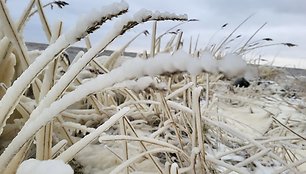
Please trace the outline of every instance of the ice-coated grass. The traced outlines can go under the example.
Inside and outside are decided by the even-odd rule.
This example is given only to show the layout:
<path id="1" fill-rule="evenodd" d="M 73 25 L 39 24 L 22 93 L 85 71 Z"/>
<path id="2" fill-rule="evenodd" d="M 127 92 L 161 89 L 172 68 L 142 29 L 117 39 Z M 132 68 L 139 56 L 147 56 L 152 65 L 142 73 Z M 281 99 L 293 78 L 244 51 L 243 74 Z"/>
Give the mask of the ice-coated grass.
<path id="1" fill-rule="evenodd" d="M 227 173 L 268 173 L 275 172 L 302 173 L 306 170 L 305 137 L 304 133 L 305 99 L 284 89 L 276 83 L 267 81 L 252 82 L 249 88 L 234 88 L 231 81 L 244 76 L 248 67 L 242 55 L 254 47 L 249 45 L 256 43 L 251 41 L 260 28 L 236 51 L 228 52 L 224 50 L 228 43 L 238 38 L 233 36 L 236 30 L 250 18 L 245 19 L 226 39 L 211 48 L 201 49 L 197 39 L 194 48 L 190 42 L 188 52 L 184 51 L 183 31 L 175 29 L 184 23 L 192 21 L 185 15 L 179 15 L 166 12 L 152 12 L 143 8 L 133 15 L 127 14 L 128 6 L 125 2 L 114 3 L 83 17 L 66 33 L 61 33 L 62 24 L 50 25 L 40 1 L 31 1 L 16 26 L 6 24 L 11 21 L 5 3 L 1 0 L 2 33 L 0 43 L 0 67 L 11 67 L 12 71 L 6 76 L 0 76 L 0 81 L 8 85 L 1 84 L 0 94 L 4 94 L 0 102 L 0 124 L 1 128 L 0 143 L 0 173 L 15 173 L 40 172 L 50 167 L 59 169 L 59 172 L 72 173 L 71 166 L 75 172 L 86 173 Z M 147 35 L 147 30 L 138 34 L 110 56 L 97 58 L 100 53 L 119 36 L 124 34 L 137 25 L 149 21 L 154 21 L 150 38 L 145 42 L 151 42 L 150 53 L 145 52 L 134 58 L 126 58 L 121 55 L 128 46 L 143 33 Z M 22 47 L 24 41 L 18 37 L 28 18 L 34 3 L 39 7 L 38 11 L 46 36 L 50 41 L 48 48 L 40 52 L 30 52 Z M 88 50 L 77 54 L 70 65 L 64 58 L 63 51 L 69 46 L 85 37 Z M 119 18 L 114 24 L 113 30 L 109 31 L 97 44 L 91 44 L 88 35 L 115 17 Z M 13 76 L 17 69 L 13 64 L 22 61 L 19 54 L 23 52 L 31 58 L 23 73 L 14 81 Z M 157 22 L 165 20 L 179 21 L 180 22 L 159 36 L 157 32 Z M 162 37 L 170 32 L 174 36 L 161 48 Z M 266 79 L 269 75 L 260 76 Z"/>

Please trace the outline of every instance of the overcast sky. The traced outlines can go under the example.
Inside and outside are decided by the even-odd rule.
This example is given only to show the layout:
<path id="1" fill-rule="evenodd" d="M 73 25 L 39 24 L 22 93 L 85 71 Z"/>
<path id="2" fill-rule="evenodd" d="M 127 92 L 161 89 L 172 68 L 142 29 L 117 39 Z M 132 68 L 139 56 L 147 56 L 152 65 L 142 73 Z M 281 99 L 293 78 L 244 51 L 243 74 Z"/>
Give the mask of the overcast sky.
<path id="1" fill-rule="evenodd" d="M 179 27 L 184 31 L 184 41 L 189 42 L 191 36 L 194 41 L 199 34 L 199 47 L 204 48 L 211 37 L 215 33 L 220 29 L 223 24 L 229 23 L 227 27 L 217 33 L 213 38 L 212 43 L 218 43 L 246 18 L 252 14 L 256 14 L 236 32 L 236 35 L 241 34 L 243 37 L 235 42 L 231 47 L 236 47 L 251 36 L 263 23 L 267 22 L 267 24 L 256 36 L 254 40 L 260 39 L 268 37 L 273 39 L 275 43 L 282 42 L 290 42 L 298 45 L 298 47 L 288 48 L 283 46 L 279 46 L 262 49 L 259 49 L 248 56 L 256 57 L 260 56 L 272 58 L 276 60 L 282 60 L 282 64 L 286 66 L 292 65 L 306 68 L 306 0 L 207 0 L 126 0 L 130 7 L 129 11 L 130 15 L 143 8 L 154 10 L 173 12 L 180 14 L 188 14 L 189 18 L 196 18 L 200 21 L 185 24 Z M 52 11 L 49 7 L 46 11 L 50 24 L 54 24 L 58 20 L 64 21 L 64 31 L 73 25 L 80 16 L 87 13 L 93 9 L 98 9 L 104 5 L 119 1 L 107 0 L 66 0 L 70 5 L 60 9 L 55 7 Z M 41 27 L 38 15 L 35 15 L 28 23 L 24 32 L 26 41 L 37 42 L 47 42 Z M 107 49 L 114 49 L 127 42 L 129 38 L 134 36 L 144 29 L 151 30 L 152 23 L 148 23 L 137 27 L 118 39 Z M 29 0 L 8 0 L 10 11 L 14 19 L 18 19 Z M 128 48 L 128 51 L 136 51 L 149 50 L 150 46 L 150 36 L 142 36 Z M 97 32 L 90 36 L 93 44 L 101 40 L 108 31 L 112 29 L 113 22 L 110 22 Z M 177 22 L 168 21 L 158 23 L 158 34 L 177 24 Z M 43 0 L 44 4 L 51 1 Z M 77 45 L 84 45 L 82 42 Z"/>

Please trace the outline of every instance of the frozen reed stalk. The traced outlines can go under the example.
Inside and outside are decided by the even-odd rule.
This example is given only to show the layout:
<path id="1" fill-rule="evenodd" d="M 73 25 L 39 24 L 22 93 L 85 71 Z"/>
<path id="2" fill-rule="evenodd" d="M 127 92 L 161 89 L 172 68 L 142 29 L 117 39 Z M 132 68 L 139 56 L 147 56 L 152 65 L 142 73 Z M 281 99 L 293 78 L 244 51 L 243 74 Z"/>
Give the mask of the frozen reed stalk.
<path id="1" fill-rule="evenodd" d="M 126 44 L 120 48 L 114 51 L 109 57 L 104 64 L 104 67 L 108 70 L 110 71 L 111 70 L 114 68 L 115 64 L 120 57 L 124 52 L 127 47 L 138 37 L 142 34 L 148 35 L 148 31 L 146 30 L 142 32 L 141 32 L 138 34 L 133 38 Z"/>
<path id="2" fill-rule="evenodd" d="M 170 170 L 170 174 L 178 174 L 178 164 L 177 163 L 173 163 L 171 166 Z"/>
<path id="3" fill-rule="evenodd" d="M 171 93 L 164 98 L 167 100 L 168 100 L 183 92 L 193 86 L 195 84 L 192 82 L 190 82 L 180 88 Z"/>
<path id="4" fill-rule="evenodd" d="M 157 25 L 157 21 L 155 21 L 153 22 L 152 31 L 151 46 L 150 56 L 153 57 L 155 56 L 155 51 L 156 39 Z"/>
<path id="5" fill-rule="evenodd" d="M 205 156 L 204 141 L 202 121 L 201 117 L 200 104 L 200 97 L 202 89 L 202 87 L 194 87 L 192 91 L 192 100 L 193 118 L 193 130 L 192 135 L 193 141 L 192 139 L 193 147 L 193 148 L 198 149 L 199 153 L 200 162 L 204 170 L 205 162 Z M 195 166 L 195 164 L 191 164 L 194 166 Z"/>
<path id="6" fill-rule="evenodd" d="M 126 141 L 124 141 L 122 145 L 123 153 L 123 161 L 124 161 L 128 160 L 129 156 L 128 151 L 128 142 Z M 120 131 L 121 135 L 127 135 L 127 132 L 125 124 L 124 118 L 122 118 L 119 120 L 120 126 Z M 129 166 L 126 166 L 125 170 L 124 168 L 124 173 L 127 174 L 129 173 Z"/>
<path id="7" fill-rule="evenodd" d="M 191 49 L 192 51 L 192 35 L 190 38 L 189 49 L 188 53 L 191 54 L 192 53 Z"/>
<path id="8" fill-rule="evenodd" d="M 178 34 L 175 48 L 176 51 L 179 50 L 182 42 L 182 38 L 183 32 L 182 31 L 178 32 Z"/>
<path id="9" fill-rule="evenodd" d="M 68 142 L 65 138 L 64 140 L 62 140 L 52 147 L 51 152 L 51 153 L 52 158 L 56 158 L 55 157 L 60 151 L 60 150 L 66 146 Z"/>

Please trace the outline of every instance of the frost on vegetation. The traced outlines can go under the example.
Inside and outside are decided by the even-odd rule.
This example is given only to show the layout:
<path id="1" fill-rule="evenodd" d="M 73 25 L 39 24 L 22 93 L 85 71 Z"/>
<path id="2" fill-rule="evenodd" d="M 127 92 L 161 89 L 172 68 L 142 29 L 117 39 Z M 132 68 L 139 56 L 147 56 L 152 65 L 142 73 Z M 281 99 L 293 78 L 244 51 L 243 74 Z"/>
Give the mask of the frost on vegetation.
<path id="1" fill-rule="evenodd" d="M 164 52 L 156 49 L 153 57 L 139 57 L 133 58 L 120 56 L 125 47 L 119 50 L 111 61 L 111 66 L 107 66 L 110 56 L 97 57 L 113 40 L 140 23 L 152 20 L 171 20 L 188 21 L 187 16 L 142 9 L 133 16 L 126 15 L 117 20 L 112 30 L 97 44 L 85 52 L 79 52 L 70 65 L 61 59 L 62 52 L 69 46 L 96 30 L 107 20 L 125 13 L 129 6 L 124 2 L 111 4 L 99 10 L 93 10 L 89 16 L 81 17 L 75 27 L 63 34 L 44 51 L 28 51 L 31 64 L 6 92 L 5 85 L 0 85 L 5 94 L 0 103 L 0 123 L 2 127 L 9 120 L 0 139 L 0 173 L 16 169 L 21 162 L 16 174 L 33 173 L 73 173 L 71 167 L 63 162 L 73 162 L 73 169 L 86 174 L 93 174 L 117 172 L 134 173 L 191 173 L 200 173 L 204 171 L 212 173 L 261 173 L 273 171 L 295 173 L 304 171 L 306 158 L 304 136 L 305 102 L 297 95 L 291 95 L 276 83 L 271 81 L 251 81 L 250 88 L 235 88 L 230 80 L 249 75 L 247 64 L 241 56 L 234 53 L 229 53 L 217 58 L 209 51 L 190 53 L 185 52 L 180 40 L 175 44 L 170 42 Z M 33 87 L 22 94 L 35 78 L 44 91 L 39 94 L 46 97 L 35 98 Z M 0 51 L 0 67 L 8 67 L 16 63 L 14 56 L 2 57 L 5 53 Z M 28 159 L 42 153 L 47 154 L 44 161 Z M 8 47 L 9 41 L 5 36 L 0 42 L 1 46 Z M 36 136 L 39 129 L 44 132 L 43 142 Z M 43 78 L 53 83 L 49 86 L 40 82 Z M 52 66 L 46 67 L 49 62 L 53 62 Z M 42 144 L 45 149 L 38 149 Z"/>
<path id="2" fill-rule="evenodd" d="M 220 72 L 224 73 L 224 75 L 232 78 L 235 77 L 243 76 L 246 69 L 246 63 L 241 56 L 231 54 L 224 56 L 221 60 L 216 60 L 208 53 L 203 54 L 201 57 L 197 58 L 192 56 L 181 50 L 176 52 L 172 55 L 168 53 L 161 53 L 157 55 L 153 58 L 145 60 L 140 58 L 131 59 L 122 64 L 122 66 L 109 73 L 117 74 L 121 71 L 123 73 L 129 73 L 136 77 L 146 75 L 154 76 L 160 74 L 166 73 L 183 72 L 188 72 L 193 75 L 197 75 L 202 72 L 215 73 Z M 237 64 L 233 66 L 226 64 L 226 62 L 233 62 Z"/>
<path id="3" fill-rule="evenodd" d="M 59 160 L 53 160 L 41 161 L 34 159 L 29 159 L 27 160 L 22 162 L 18 169 L 16 174 L 43 174 L 55 174 L 53 173 L 60 174 L 73 174 L 74 172 L 70 165 L 64 163 L 63 161 Z"/>
<path id="4" fill-rule="evenodd" d="M 234 54 L 227 54 L 218 61 L 218 67 L 219 71 L 225 74 L 228 78 L 239 77 L 244 77 L 244 75 L 246 71 L 247 65 L 245 61 L 241 58 L 241 56 Z"/>
<path id="5" fill-rule="evenodd" d="M 99 28 L 104 22 L 109 19 L 120 15 L 121 14 L 125 13 L 128 9 L 128 5 L 126 2 L 122 1 L 119 3 L 114 3 L 107 6 L 105 6 L 98 10 L 92 10 L 91 13 L 81 16 L 79 20 L 77 22 L 66 35 L 66 38 L 69 42 L 71 39 L 73 43 L 77 35 L 78 39 L 83 38 L 87 35 L 91 33 L 95 30 Z"/>

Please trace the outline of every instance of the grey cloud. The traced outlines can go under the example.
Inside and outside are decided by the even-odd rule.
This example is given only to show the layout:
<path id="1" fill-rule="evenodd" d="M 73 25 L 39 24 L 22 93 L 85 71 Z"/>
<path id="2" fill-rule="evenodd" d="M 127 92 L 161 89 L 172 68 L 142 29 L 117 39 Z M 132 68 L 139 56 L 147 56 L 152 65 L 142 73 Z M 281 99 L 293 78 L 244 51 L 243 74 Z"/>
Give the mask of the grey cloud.
<path id="1" fill-rule="evenodd" d="M 215 1 L 209 0 L 210 1 L 205 1 L 209 7 L 210 10 L 220 13 L 232 13 L 237 14 L 255 12 L 265 11 L 269 11 L 272 13 L 287 13 L 300 14 L 305 15 L 306 5 L 306 1 L 302 0 L 267 0 L 269 1 L 260 0 L 256 1 L 252 0 L 230 0 L 232 1 L 224 0 L 219 0 Z"/>

